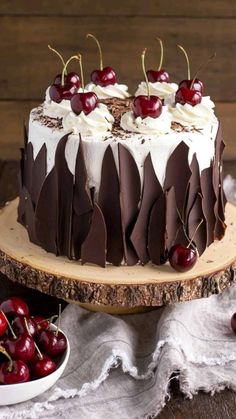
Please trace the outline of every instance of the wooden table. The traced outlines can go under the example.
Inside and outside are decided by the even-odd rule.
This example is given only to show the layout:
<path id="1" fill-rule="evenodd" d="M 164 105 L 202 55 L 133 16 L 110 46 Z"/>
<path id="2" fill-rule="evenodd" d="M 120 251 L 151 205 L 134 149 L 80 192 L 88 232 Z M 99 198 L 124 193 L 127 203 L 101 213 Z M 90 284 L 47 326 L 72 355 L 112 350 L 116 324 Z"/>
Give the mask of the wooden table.
<path id="1" fill-rule="evenodd" d="M 173 380 L 171 387 L 172 398 L 171 399 L 158 417 L 158 419 L 213 419 L 236 419 L 236 393 L 230 390 L 223 391 L 211 397 L 207 394 L 201 392 L 191 400 L 185 399 L 179 390 L 177 381 Z M 43 314 L 47 316 L 57 313 L 59 300 L 29 289 L 11 282 L 4 276 L 0 273 L 0 301 L 6 297 L 14 294 L 23 296 L 30 307 L 33 314 Z M 0 207 L 6 201 L 14 199 L 17 195 L 17 183 L 18 163 L 14 161 L 10 161 L 6 162 L 0 161 Z M 236 178 L 236 161 L 227 161 L 225 164 L 225 174 L 231 173 Z"/>

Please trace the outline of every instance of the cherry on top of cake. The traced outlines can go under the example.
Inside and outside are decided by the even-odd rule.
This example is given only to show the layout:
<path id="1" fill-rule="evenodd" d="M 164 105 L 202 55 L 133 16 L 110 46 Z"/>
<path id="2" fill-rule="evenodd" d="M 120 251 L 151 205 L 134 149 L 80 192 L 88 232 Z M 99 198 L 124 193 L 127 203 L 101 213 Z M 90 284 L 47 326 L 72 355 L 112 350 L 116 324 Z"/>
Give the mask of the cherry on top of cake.
<path id="1" fill-rule="evenodd" d="M 80 76 L 75 72 L 67 73 L 67 68 L 69 64 L 72 60 L 79 59 L 77 55 L 72 56 L 65 62 L 61 54 L 55 49 L 48 45 L 48 48 L 56 54 L 57 54 L 61 61 L 63 65 L 63 69 L 61 74 L 56 75 L 53 83 L 50 87 L 49 91 L 49 95 L 52 101 L 59 103 L 63 100 L 70 100 L 72 96 L 76 93 L 81 86 Z"/>
<path id="2" fill-rule="evenodd" d="M 72 111 L 77 115 L 79 115 L 82 111 L 86 115 L 90 114 L 98 105 L 98 99 L 97 95 L 93 92 L 85 92 L 84 79 L 82 61 L 82 55 L 78 53 L 78 57 L 80 66 L 81 80 L 81 84 L 82 92 L 75 93 L 71 98 L 70 102 Z"/>
<path id="3" fill-rule="evenodd" d="M 164 82 L 169 83 L 170 81 L 170 77 L 167 71 L 164 69 L 162 67 L 164 55 L 164 51 L 163 44 L 162 40 L 158 37 L 156 37 L 160 44 L 160 51 L 161 49 L 159 65 L 157 70 L 153 70 L 151 69 L 146 72 L 148 80 L 149 81 L 153 83 L 158 82 L 162 83 Z"/>
<path id="4" fill-rule="evenodd" d="M 176 93 L 175 98 L 175 103 L 179 103 L 182 105 L 188 104 L 194 106 L 201 103 L 204 91 L 204 87 L 202 82 L 197 76 L 200 71 L 211 61 L 215 58 L 216 54 L 215 53 L 204 63 L 199 67 L 193 79 L 191 79 L 190 67 L 190 63 L 188 55 L 186 51 L 183 46 L 177 45 L 183 53 L 185 57 L 187 66 L 187 79 L 182 80 L 179 84 L 179 87 Z"/>
<path id="5" fill-rule="evenodd" d="M 92 71 L 91 76 L 91 81 L 96 85 L 102 86 L 103 87 L 117 83 L 117 77 L 115 71 L 110 66 L 104 67 L 103 64 L 103 56 L 101 47 L 100 43 L 96 37 L 92 34 L 89 33 L 85 36 L 88 38 L 92 38 L 96 43 L 98 48 L 99 54 L 100 69 L 96 69 Z"/>
<path id="6" fill-rule="evenodd" d="M 139 115 L 142 119 L 148 117 L 157 118 L 161 115 L 162 111 L 162 102 L 160 98 L 158 96 L 150 95 L 150 92 L 148 78 L 147 73 L 145 67 L 145 60 L 146 50 L 145 48 L 141 55 L 142 68 L 146 83 L 147 87 L 147 95 L 139 95 L 134 98 L 133 103 L 133 110 L 135 117 L 139 117 Z"/>

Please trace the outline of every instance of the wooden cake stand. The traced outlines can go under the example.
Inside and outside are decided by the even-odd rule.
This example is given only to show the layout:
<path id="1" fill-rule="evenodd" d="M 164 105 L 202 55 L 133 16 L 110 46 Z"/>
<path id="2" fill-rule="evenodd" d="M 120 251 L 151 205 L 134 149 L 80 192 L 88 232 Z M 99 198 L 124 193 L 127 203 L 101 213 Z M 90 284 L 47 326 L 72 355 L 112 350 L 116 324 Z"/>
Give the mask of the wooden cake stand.
<path id="1" fill-rule="evenodd" d="M 185 301 L 197 298 L 206 297 L 214 293 L 218 293 L 236 281 L 236 207 L 230 204 L 226 205 L 226 222 L 228 226 L 224 239 L 211 245 L 205 252 L 191 271 L 184 273 L 176 273 L 168 264 L 156 267 L 151 265 L 130 267 L 124 266 L 119 267 L 109 266 L 105 268 L 89 265 L 82 266 L 79 262 L 69 260 L 63 257 L 58 257 L 45 251 L 39 247 L 29 242 L 26 230 L 16 221 L 18 200 L 16 199 L 0 210 L 0 271 L 14 281 L 47 294 L 73 302 L 78 303 L 91 310 L 119 313 L 136 312 L 179 301 Z"/>

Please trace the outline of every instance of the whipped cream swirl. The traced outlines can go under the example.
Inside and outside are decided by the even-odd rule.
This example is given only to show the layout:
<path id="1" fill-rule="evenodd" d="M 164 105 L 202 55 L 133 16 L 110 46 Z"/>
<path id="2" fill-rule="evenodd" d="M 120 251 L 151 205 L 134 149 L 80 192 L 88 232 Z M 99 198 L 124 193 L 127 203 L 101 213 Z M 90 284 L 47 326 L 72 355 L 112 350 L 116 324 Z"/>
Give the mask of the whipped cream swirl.
<path id="1" fill-rule="evenodd" d="M 122 116 L 120 124 L 123 130 L 137 133 L 146 134 L 157 134 L 162 135 L 170 132 L 171 128 L 171 115 L 169 112 L 167 107 L 163 106 L 161 115 L 157 118 L 147 117 L 142 119 L 141 117 L 136 117 L 132 111 L 126 113 Z"/>
<path id="2" fill-rule="evenodd" d="M 130 95 L 128 91 L 128 87 L 127 85 L 115 83 L 114 85 L 103 86 L 97 85 L 96 85 L 92 82 L 87 85 L 86 86 L 87 91 L 91 91 L 97 94 L 98 99 L 102 100 L 111 98 L 116 97 L 114 98 L 125 99 L 131 96 Z"/>
<path id="3" fill-rule="evenodd" d="M 189 127 L 204 128 L 208 123 L 216 121 L 216 117 L 214 113 L 214 102 L 212 102 L 209 96 L 204 96 L 199 104 L 192 106 L 189 104 L 185 104 L 183 105 L 178 103 L 173 107 L 168 108 L 172 114 L 172 121 L 179 123 L 184 126 Z"/>
<path id="4" fill-rule="evenodd" d="M 87 115 L 83 111 L 78 115 L 77 115 L 71 111 L 68 114 L 64 116 L 62 121 L 63 127 L 67 132 L 72 132 L 75 134 L 82 133 L 80 134 L 88 136 L 93 135 L 101 135 L 108 131 L 112 131 L 112 124 L 114 123 L 114 119 L 108 110 L 107 106 L 103 104 L 99 104 L 94 110 Z"/>
<path id="5" fill-rule="evenodd" d="M 174 95 L 178 88 L 178 86 L 176 83 L 158 82 L 149 82 L 150 95 L 158 96 L 161 100 L 165 100 L 169 98 L 171 95 L 171 99 Z M 137 91 L 135 92 L 135 96 L 143 95 L 147 95 L 148 94 L 147 89 L 147 85 L 145 81 L 144 81 L 139 84 Z M 168 105 L 171 102 L 169 101 Z"/>

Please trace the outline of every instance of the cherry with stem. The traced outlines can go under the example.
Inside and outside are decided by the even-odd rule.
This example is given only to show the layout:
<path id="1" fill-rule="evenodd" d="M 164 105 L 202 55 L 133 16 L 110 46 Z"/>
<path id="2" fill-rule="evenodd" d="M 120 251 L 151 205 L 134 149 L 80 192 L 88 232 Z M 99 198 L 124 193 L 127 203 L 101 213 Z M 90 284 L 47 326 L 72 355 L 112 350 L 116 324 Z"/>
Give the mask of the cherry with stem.
<path id="1" fill-rule="evenodd" d="M 152 95 L 150 95 L 150 88 L 148 79 L 147 74 L 145 68 L 145 59 L 146 49 L 144 49 L 141 55 L 141 59 L 142 69 L 144 76 L 146 84 L 147 91 L 147 95 L 142 95 L 136 96 L 133 102 L 133 111 L 135 116 L 137 117 L 141 117 L 142 119 L 148 117 L 157 118 L 161 115 L 162 111 L 162 103 L 160 98 L 156 96 Z"/>
<path id="2" fill-rule="evenodd" d="M 1 344 L 0 347 L 0 353 L 1 353 L 9 360 L 6 362 L 1 363 L 0 368 L 0 384 L 8 385 L 11 384 L 17 384 L 25 382 L 28 382 L 30 378 L 30 375 L 28 367 L 23 361 L 19 360 L 13 360 L 9 354 L 6 350 Z"/>
<path id="3" fill-rule="evenodd" d="M 99 85 L 100 86 L 105 87 L 109 85 L 113 85 L 117 83 L 117 79 L 115 71 L 109 66 L 105 67 L 103 65 L 103 58 L 102 51 L 100 43 L 96 37 L 93 34 L 89 33 L 85 36 L 94 40 L 98 48 L 99 54 L 99 63 L 100 69 L 94 70 L 91 74 L 91 80 L 95 85 Z"/>
<path id="4" fill-rule="evenodd" d="M 169 79 L 169 75 L 166 70 L 162 69 L 163 60 L 164 56 L 164 49 L 162 40 L 158 37 L 155 38 L 159 41 L 160 47 L 160 58 L 159 65 L 157 71 L 153 70 L 148 70 L 147 73 L 148 80 L 153 83 L 157 82 L 161 82 L 161 83 L 165 82 L 168 83 L 170 78 Z"/>

